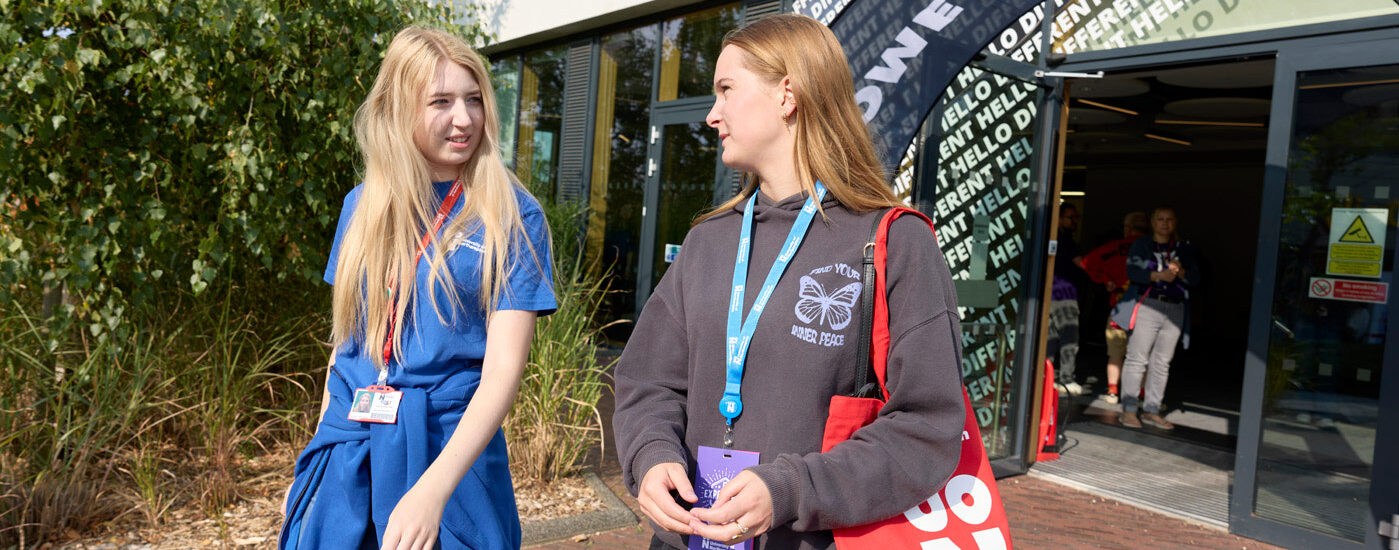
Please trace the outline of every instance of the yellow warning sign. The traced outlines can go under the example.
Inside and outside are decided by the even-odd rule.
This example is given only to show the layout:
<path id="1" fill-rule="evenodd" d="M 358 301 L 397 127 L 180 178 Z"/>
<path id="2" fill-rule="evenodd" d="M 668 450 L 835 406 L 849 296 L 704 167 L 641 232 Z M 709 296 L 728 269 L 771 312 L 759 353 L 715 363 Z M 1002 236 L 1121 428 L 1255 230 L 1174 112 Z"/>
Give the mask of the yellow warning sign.
<path id="1" fill-rule="evenodd" d="M 1349 244 L 1337 243 L 1330 246 L 1330 257 L 1334 260 L 1362 261 L 1371 262 L 1381 262 L 1383 258 L 1383 247 L 1372 245 Z"/>
<path id="2" fill-rule="evenodd" d="M 1390 221 L 1390 214 L 1387 208 L 1332 208 L 1331 213 L 1326 275 L 1334 276 L 1381 278 L 1384 267 L 1385 247 Z"/>
<path id="3" fill-rule="evenodd" d="M 1381 263 L 1367 262 L 1343 261 L 1333 260 L 1328 263 L 1328 273 L 1335 275 L 1350 276 L 1373 277 L 1377 278 L 1381 276 Z"/>
<path id="4" fill-rule="evenodd" d="M 1374 244 L 1374 240 L 1370 232 L 1358 214 L 1347 228 L 1340 238 L 1338 242 L 1347 243 L 1355 243 Z"/>

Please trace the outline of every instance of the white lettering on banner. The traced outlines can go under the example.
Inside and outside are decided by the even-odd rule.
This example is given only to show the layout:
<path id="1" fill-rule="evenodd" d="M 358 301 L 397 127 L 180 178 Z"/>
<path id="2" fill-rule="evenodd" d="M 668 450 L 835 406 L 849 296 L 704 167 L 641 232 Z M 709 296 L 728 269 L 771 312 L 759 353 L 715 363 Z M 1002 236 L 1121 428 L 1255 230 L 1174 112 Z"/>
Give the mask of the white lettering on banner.
<path id="1" fill-rule="evenodd" d="M 885 49 L 881 55 L 881 60 L 889 67 L 875 66 L 868 71 L 863 78 L 896 85 L 906 71 L 904 59 L 917 57 L 927 44 L 927 40 L 905 25 L 895 37 L 899 45 Z M 962 12 L 963 8 L 949 3 L 945 0 L 934 0 L 913 17 L 913 22 L 934 32 L 940 32 Z M 878 85 L 868 85 L 856 91 L 856 102 L 866 106 L 862 118 L 868 123 L 878 112 L 883 103 L 884 92 Z"/>
<path id="2" fill-rule="evenodd" d="M 906 66 L 901 59 L 914 57 L 919 54 L 928 42 L 910 28 L 904 27 L 896 37 L 896 41 L 903 47 L 892 47 L 887 49 L 881 54 L 881 58 L 888 67 L 879 66 L 873 67 L 866 73 L 865 78 L 888 83 L 896 83 L 904 74 Z"/>

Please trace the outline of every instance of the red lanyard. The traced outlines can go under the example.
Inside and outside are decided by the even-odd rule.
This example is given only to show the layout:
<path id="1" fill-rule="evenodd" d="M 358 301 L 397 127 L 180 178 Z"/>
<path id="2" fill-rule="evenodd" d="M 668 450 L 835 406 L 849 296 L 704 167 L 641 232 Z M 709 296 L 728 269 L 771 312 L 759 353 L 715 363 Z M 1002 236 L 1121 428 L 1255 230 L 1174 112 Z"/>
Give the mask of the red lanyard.
<path id="1" fill-rule="evenodd" d="M 416 267 L 428 244 L 432 235 L 437 233 L 459 198 L 463 192 L 459 177 L 453 184 L 443 201 L 435 217 L 431 231 L 423 236 L 413 262 L 413 276 L 416 277 Z M 382 374 L 386 374 L 392 353 L 393 334 L 396 317 L 396 306 L 395 283 L 391 281 L 388 286 L 390 299 L 387 331 L 383 349 L 384 365 L 384 370 L 381 374 L 381 385 L 383 378 Z"/>

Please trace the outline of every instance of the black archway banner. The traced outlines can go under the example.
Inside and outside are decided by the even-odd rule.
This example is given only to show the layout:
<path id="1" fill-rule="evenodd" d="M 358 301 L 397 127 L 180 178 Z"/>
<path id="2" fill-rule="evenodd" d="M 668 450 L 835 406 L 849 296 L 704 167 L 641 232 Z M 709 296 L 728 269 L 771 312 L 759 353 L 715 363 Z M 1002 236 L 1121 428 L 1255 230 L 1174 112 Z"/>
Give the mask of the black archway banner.
<path id="1" fill-rule="evenodd" d="M 891 176 L 897 167 L 898 157 L 913 139 L 921 123 L 939 96 L 960 70 L 1003 29 L 1042 0 L 795 0 L 794 12 L 810 16 L 828 25 L 844 47 L 855 82 L 856 98 L 864 110 L 865 119 L 888 148 L 884 162 Z"/>

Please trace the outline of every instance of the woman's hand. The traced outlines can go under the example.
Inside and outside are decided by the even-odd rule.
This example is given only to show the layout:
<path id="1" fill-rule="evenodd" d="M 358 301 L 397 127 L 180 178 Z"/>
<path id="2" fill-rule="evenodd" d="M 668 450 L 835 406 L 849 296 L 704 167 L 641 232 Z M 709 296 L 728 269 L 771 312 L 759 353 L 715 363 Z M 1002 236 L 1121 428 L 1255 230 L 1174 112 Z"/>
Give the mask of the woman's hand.
<path id="1" fill-rule="evenodd" d="M 295 482 L 294 478 L 293 481 L 289 483 L 284 493 L 284 498 L 282 503 L 281 510 L 284 516 L 287 516 L 288 511 L 287 509 L 291 490 Z"/>
<path id="2" fill-rule="evenodd" d="M 771 528 L 773 509 L 770 491 L 760 477 L 745 469 L 722 487 L 712 508 L 694 508 L 691 513 L 699 520 L 691 520 L 690 527 L 696 535 L 732 546 L 762 534 Z"/>
<path id="3" fill-rule="evenodd" d="M 677 503 L 670 494 L 672 490 L 677 491 L 687 502 L 694 503 L 698 500 L 684 466 L 678 463 L 660 463 L 650 468 L 643 477 L 638 492 L 638 502 L 642 511 L 658 526 L 668 531 L 686 535 L 693 533 L 691 526 L 695 518 Z"/>
<path id="4" fill-rule="evenodd" d="M 436 546 L 439 529 L 446 499 L 427 490 L 421 485 L 416 484 L 398 502 L 391 513 L 381 548 L 387 550 L 430 550 Z"/>
<path id="5" fill-rule="evenodd" d="M 1181 278 L 1185 278 L 1185 270 L 1182 263 L 1178 260 L 1172 260 L 1169 264 L 1169 270 L 1174 273 L 1176 277 Z"/>

